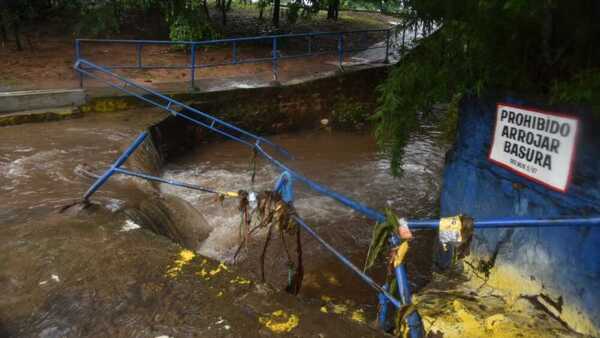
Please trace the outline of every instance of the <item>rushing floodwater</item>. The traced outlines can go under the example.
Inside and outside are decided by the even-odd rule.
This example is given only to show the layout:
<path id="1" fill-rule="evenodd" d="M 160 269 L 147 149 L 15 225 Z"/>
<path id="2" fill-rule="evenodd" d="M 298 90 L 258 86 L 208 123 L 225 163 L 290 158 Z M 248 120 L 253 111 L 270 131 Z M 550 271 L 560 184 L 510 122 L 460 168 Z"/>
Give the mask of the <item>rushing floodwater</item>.
<path id="1" fill-rule="evenodd" d="M 167 239 L 142 230 L 129 231 L 131 223 L 119 210 L 149 193 L 133 179 L 117 176 L 93 198 L 104 208 L 92 208 L 78 215 L 57 213 L 57 208 L 79 197 L 94 180 L 80 173 L 83 162 L 98 170 L 107 167 L 140 130 L 163 117 L 161 113 L 144 110 L 144 115 L 133 112 L 99 115 L 68 121 L 5 127 L 0 134 L 0 286 L 0 334 L 19 332 L 18 336 L 44 336 L 51 337 L 107 334 L 111 336 L 157 336 L 178 329 L 182 318 L 190 318 L 189 332 L 208 332 L 206 336 L 220 336 L 210 321 L 219 322 L 221 317 L 236 317 L 240 310 L 235 304 L 229 309 L 211 301 L 203 302 L 209 289 L 185 288 L 191 281 L 171 285 L 164 281 L 164 272 L 178 248 Z M 407 150 L 402 179 L 390 176 L 388 159 L 379 153 L 372 137 L 367 134 L 319 131 L 280 135 L 271 139 L 290 150 L 297 158 L 287 163 L 309 177 L 376 209 L 391 207 L 401 216 L 422 217 L 435 215 L 445 146 L 436 142 L 436 129 L 430 126 L 414 136 Z M 163 176 L 226 190 L 251 189 L 271 189 L 279 172 L 263 161 L 259 161 L 255 186 L 251 187 L 248 167 L 251 153 L 248 149 L 232 142 L 218 142 L 204 145 L 167 165 Z M 296 183 L 296 206 L 300 215 L 310 222 L 324 238 L 361 266 L 370 240 L 372 222 L 331 200 L 315 194 Z M 310 238 L 303 235 L 305 282 L 300 295 L 310 303 L 324 295 L 346 299 L 373 311 L 376 303 L 374 294 Z M 161 191 L 184 198 L 201 211 L 214 229 L 198 251 L 204 255 L 228 261 L 238 244 L 238 214 L 235 201 L 226 201 L 222 208 L 212 196 L 187 190 L 161 185 Z M 428 278 L 431 256 L 431 234 L 419 233 L 408 264 L 412 282 L 421 287 Z M 285 259 L 279 240 L 275 235 L 267 260 L 267 280 L 279 289 L 285 285 L 286 276 Z M 264 233 L 258 233 L 253 239 L 249 250 L 242 254 L 237 266 L 257 279 L 258 261 Z M 249 329 L 256 330 L 257 321 L 251 318 L 236 325 L 238 337 Z M 181 308 L 202 306 L 204 316 L 198 317 L 192 312 L 180 313 Z M 167 284 L 150 304 L 147 291 L 163 284 Z M 373 274 L 380 277 L 384 268 L 378 267 Z M 322 324 L 315 323 L 314 330 L 321 330 Z M 182 299 L 190 299 L 190 304 L 183 306 Z M 298 309 L 311 309 L 298 303 Z M 171 297 L 175 289 L 179 298 Z"/>
<path id="2" fill-rule="evenodd" d="M 296 159 L 285 162 L 306 176 L 371 207 L 380 210 L 390 207 L 402 217 L 422 217 L 435 216 L 440 188 L 445 146 L 439 144 L 435 127 L 426 127 L 413 137 L 407 148 L 403 166 L 404 176 L 398 179 L 390 174 L 388 158 L 379 152 L 372 135 L 365 133 L 314 131 L 280 135 L 270 138 L 293 153 Z M 248 190 L 257 191 L 272 189 L 280 171 L 264 160 L 258 161 L 255 184 L 251 185 L 250 152 L 247 147 L 233 142 L 222 142 L 201 147 L 192 153 L 169 164 L 163 174 L 167 178 L 196 183 L 226 191 Z M 296 181 L 295 206 L 300 216 L 306 219 L 328 242 L 353 259 L 358 266 L 362 265 L 370 241 L 373 222 L 327 197 L 315 193 Z M 374 305 L 374 294 L 308 236 L 303 236 L 305 275 L 304 295 L 316 296 L 325 292 L 336 296 L 349 298 L 364 304 Z M 163 192 L 180 196 L 199 209 L 214 229 L 199 249 L 200 253 L 220 260 L 231 261 L 239 242 L 239 215 L 236 202 L 226 201 L 222 208 L 213 197 L 203 193 L 162 185 Z M 410 270 L 413 274 L 411 281 L 420 287 L 427 281 L 431 263 L 431 234 L 421 233 L 417 238 Z M 287 279 L 286 259 L 279 238 L 275 236 L 267 256 L 267 280 L 282 287 Z M 242 267 L 257 275 L 259 257 L 265 235 L 264 231 L 254 236 L 250 249 L 239 262 Z M 287 243 L 293 243 L 292 237 Z"/>

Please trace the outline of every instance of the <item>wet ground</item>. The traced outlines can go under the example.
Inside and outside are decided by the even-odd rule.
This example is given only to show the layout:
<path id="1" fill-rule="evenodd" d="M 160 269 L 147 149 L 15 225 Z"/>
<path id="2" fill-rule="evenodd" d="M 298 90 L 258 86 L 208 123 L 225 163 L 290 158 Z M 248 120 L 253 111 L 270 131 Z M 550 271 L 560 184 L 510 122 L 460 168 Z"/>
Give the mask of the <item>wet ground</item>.
<path id="1" fill-rule="evenodd" d="M 238 239 L 235 206 L 228 202 L 222 207 L 207 196 L 161 186 L 162 193 L 178 195 L 189 201 L 203 213 L 214 229 L 197 253 L 185 250 L 167 238 L 138 227 L 121 211 L 154 191 L 134 179 L 116 177 L 94 197 L 95 205 L 85 210 L 75 207 L 62 214 L 56 210 L 82 194 L 93 181 L 82 172 L 82 162 L 99 169 L 108 166 L 139 131 L 165 117 L 162 113 L 145 109 L 118 113 L 92 115 L 76 120 L 5 127 L 0 132 L 0 311 L 0 337 L 157 337 L 163 335 L 174 337 L 240 337 L 282 334 L 301 337 L 367 337 L 384 335 L 370 326 L 375 314 L 375 295 L 320 248 L 314 240 L 303 237 L 306 271 L 304 288 L 298 298 L 280 291 L 285 283 L 285 261 L 276 240 L 270 251 L 267 272 L 268 284 L 257 283 L 257 250 L 265 234 L 256 234 L 249 251 L 244 253 L 237 265 L 229 263 Z M 426 127 L 411 140 L 405 162 L 406 178 L 398 179 L 389 175 L 387 158 L 379 153 L 369 134 L 318 131 L 281 135 L 272 138 L 298 156 L 290 164 L 307 175 L 375 208 L 393 207 L 400 214 L 412 217 L 434 216 L 445 146 L 437 141 L 435 127 Z M 557 321 L 524 300 L 508 303 L 492 291 L 476 288 L 458 278 L 449 278 L 431 272 L 431 248 L 434 234 L 418 233 L 409 260 L 409 273 L 414 288 L 420 291 L 415 298 L 429 331 L 446 337 L 500 335 L 514 337 L 536 334 L 543 336 L 575 336 Z M 164 176 L 230 189 L 251 188 L 248 172 L 249 151 L 229 142 L 206 145 L 170 163 L 164 170 Z M 296 203 L 299 212 L 330 242 L 360 266 L 369 242 L 372 223 L 326 199 L 298 187 Z M 277 173 L 263 162 L 259 162 L 255 189 L 271 188 Z"/>
<path id="2" fill-rule="evenodd" d="M 43 31 L 37 31 L 37 25 L 27 36 L 32 42 L 31 46 L 26 45 L 24 51 L 17 51 L 12 41 L 0 48 L 0 91 L 67 88 L 79 88 L 79 78 L 72 68 L 74 63 L 74 36 L 54 24 L 43 24 Z M 398 22 L 396 18 L 374 13 L 343 12 L 338 21 L 326 20 L 322 12 L 318 17 L 302 20 L 292 26 L 282 22 L 282 32 L 302 33 L 315 31 L 326 32 L 346 31 L 370 29 L 385 29 Z M 337 66 L 336 37 L 315 39 L 313 50 L 328 50 L 329 54 L 305 58 L 279 60 L 279 80 L 284 81 L 317 73 L 335 70 Z M 137 61 L 135 45 L 112 44 L 82 44 L 82 57 L 86 59 L 104 66 L 115 65 L 135 65 Z M 259 64 L 245 64 L 197 69 L 196 80 L 219 79 L 237 79 L 247 76 L 255 80 L 262 80 L 267 82 L 272 80 L 271 62 Z M 259 28 L 264 26 L 256 21 L 257 13 L 245 8 L 234 7 L 229 16 L 229 25 L 222 28 L 222 38 L 246 36 L 256 36 L 270 33 Z M 142 70 L 134 69 L 121 72 L 129 78 L 148 86 L 159 86 L 166 83 L 182 83 L 190 81 L 190 71 L 186 69 L 160 69 Z M 161 46 L 144 46 L 141 59 L 145 65 L 186 65 L 190 63 L 190 55 L 185 50 Z M 196 64 L 216 64 L 232 61 L 231 45 L 198 49 Z M 256 44 L 238 43 L 238 59 L 270 58 L 272 49 L 270 40 Z M 306 39 L 288 39 L 288 41 L 280 41 L 279 49 L 282 57 L 305 53 L 308 46 Z M 125 31 L 113 39 L 129 39 L 168 40 L 168 33 L 129 33 Z M 347 37 L 364 47 L 385 40 L 385 32 L 366 36 Z M 86 88 L 105 85 L 86 80 Z M 151 31 L 156 27 L 148 27 L 146 20 L 140 25 Z M 351 61 L 349 57 L 345 61 Z"/>

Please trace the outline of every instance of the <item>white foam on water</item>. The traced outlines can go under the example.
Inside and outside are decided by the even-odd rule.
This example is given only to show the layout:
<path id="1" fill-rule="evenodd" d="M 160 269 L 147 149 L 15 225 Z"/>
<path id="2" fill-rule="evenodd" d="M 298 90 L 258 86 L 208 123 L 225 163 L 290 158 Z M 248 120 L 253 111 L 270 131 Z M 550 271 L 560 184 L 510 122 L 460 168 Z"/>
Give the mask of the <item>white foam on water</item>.
<path id="1" fill-rule="evenodd" d="M 142 227 L 129 219 L 127 220 L 126 220 L 122 227 L 120 231 L 122 232 L 126 232 L 134 230 L 139 229 Z"/>

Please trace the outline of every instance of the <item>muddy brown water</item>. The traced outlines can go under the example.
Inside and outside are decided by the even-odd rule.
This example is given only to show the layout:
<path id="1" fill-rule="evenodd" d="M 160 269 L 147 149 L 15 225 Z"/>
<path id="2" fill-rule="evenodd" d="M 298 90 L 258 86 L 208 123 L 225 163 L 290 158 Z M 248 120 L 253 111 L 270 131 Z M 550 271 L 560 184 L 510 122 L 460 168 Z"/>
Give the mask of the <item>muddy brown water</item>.
<path id="1" fill-rule="evenodd" d="M 0 309 L 0 336 L 103 336 L 144 337 L 165 334 L 175 336 L 229 336 L 268 335 L 255 318 L 262 313 L 284 307 L 305 317 L 294 334 L 302 336 L 343 336 L 359 332 L 361 337 L 381 334 L 344 319 L 319 317 L 320 297 L 327 295 L 366 310 L 369 318 L 374 316 L 376 298 L 374 294 L 312 239 L 303 235 L 305 282 L 299 298 L 273 291 L 265 293 L 258 287 L 249 291 L 233 290 L 228 278 L 211 283 L 197 280 L 191 271 L 175 281 L 165 279 L 165 271 L 182 249 L 169 239 L 144 229 L 125 231 L 131 222 L 122 210 L 156 192 L 138 180 L 117 176 L 94 197 L 95 206 L 59 214 L 56 209 L 81 195 L 94 180 L 82 173 L 81 166 L 84 162 L 95 168 L 107 167 L 140 131 L 166 117 L 161 112 L 146 110 L 96 115 L 75 120 L 5 127 L 0 132 Z M 372 136 L 365 133 L 312 131 L 274 136 L 272 140 L 288 148 L 297 158 L 288 164 L 313 179 L 379 210 L 390 207 L 405 217 L 435 216 L 445 147 L 437 141 L 435 127 L 426 127 L 410 141 L 403 167 L 406 173 L 402 179 L 390 176 L 388 159 L 378 151 Z M 247 189 L 271 189 L 279 171 L 259 160 L 255 185 L 251 187 L 248 166 L 251 151 L 235 143 L 224 141 L 202 146 L 168 163 L 163 169 L 163 176 L 228 190 Z M 361 267 L 370 239 L 372 222 L 329 199 L 315 194 L 296 183 L 296 206 L 300 214 L 328 241 Z M 237 245 L 239 216 L 232 200 L 218 206 L 212 196 L 163 185 L 160 192 L 181 197 L 201 212 L 213 229 L 197 251 L 202 255 L 228 262 Z M 419 232 L 413 247 L 409 267 L 413 288 L 419 288 L 429 280 L 433 234 Z M 282 248 L 275 238 L 267 259 L 267 280 L 276 289 L 284 288 L 287 272 Z M 258 257 L 265 232 L 255 235 L 248 251 L 243 253 L 234 269 L 247 278 L 257 281 Z M 373 273 L 380 278 L 384 268 L 380 266 Z"/>
<path id="2" fill-rule="evenodd" d="M 367 133 L 312 131 L 280 135 L 269 138 L 290 151 L 296 158 L 285 162 L 291 167 L 308 177 L 371 207 L 380 210 L 391 208 L 404 217 L 431 217 L 436 216 L 444 154 L 446 146 L 438 141 L 435 126 L 426 127 L 413 137 L 407 148 L 403 168 L 406 174 L 401 178 L 392 177 L 389 168 L 389 159 L 379 151 L 372 135 Z M 265 160 L 258 159 L 254 186 L 251 181 L 250 158 L 252 153 L 244 146 L 230 141 L 199 148 L 186 156 L 176 159 L 166 166 L 163 176 L 182 181 L 198 183 L 226 191 L 259 191 L 272 189 L 280 171 Z M 297 181 L 295 185 L 295 206 L 300 216 L 306 219 L 324 239 L 350 258 L 357 266 L 362 267 L 370 241 L 374 222 L 328 197 L 316 193 Z M 364 306 L 374 305 L 374 293 L 312 238 L 303 233 L 303 255 L 305 263 L 305 282 L 301 294 L 312 298 L 325 294 L 341 298 L 350 298 Z M 239 242 L 239 214 L 236 210 L 238 201 L 225 201 L 223 208 L 216 203 L 214 197 L 198 192 L 161 185 L 162 192 L 179 195 L 200 210 L 214 229 L 198 250 L 201 254 L 220 260 L 232 261 Z M 419 231 L 413 246 L 409 266 L 413 288 L 418 289 L 428 281 L 432 263 L 433 232 Z M 280 240 L 276 235 L 269 246 L 266 264 L 267 280 L 281 287 L 287 283 L 286 255 Z M 237 262 L 244 270 L 258 278 L 259 258 L 266 234 L 265 230 L 253 236 L 249 251 L 244 251 Z M 381 280 L 384 268 L 380 265 L 373 274 Z M 294 253 L 294 237 L 287 240 L 291 252 Z"/>

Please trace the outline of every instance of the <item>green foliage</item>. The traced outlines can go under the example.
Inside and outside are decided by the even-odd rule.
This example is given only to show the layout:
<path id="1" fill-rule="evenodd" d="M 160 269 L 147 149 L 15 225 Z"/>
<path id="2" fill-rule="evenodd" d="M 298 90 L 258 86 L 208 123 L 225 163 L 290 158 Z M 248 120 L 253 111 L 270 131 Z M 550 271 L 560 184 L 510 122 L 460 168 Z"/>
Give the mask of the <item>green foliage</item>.
<path id="1" fill-rule="evenodd" d="M 454 94 L 449 104 L 445 115 L 440 122 L 441 138 L 444 142 L 448 143 L 452 143 L 456 138 L 458 126 L 459 118 L 459 108 L 462 97 L 462 94 Z"/>
<path id="2" fill-rule="evenodd" d="M 99 37 L 104 37 L 119 32 L 120 28 L 119 16 L 115 13 L 117 10 L 114 3 L 107 2 L 91 2 L 81 6 L 81 18 L 75 27 L 75 31 L 78 36 Z"/>
<path id="3" fill-rule="evenodd" d="M 290 2 L 287 6 L 287 22 L 290 24 L 295 24 L 297 21 L 299 17 L 300 11 L 302 9 L 302 5 L 300 2 L 292 1 L 294 2 Z"/>
<path id="4" fill-rule="evenodd" d="M 214 30 L 210 24 L 197 15 L 179 15 L 170 25 L 170 31 L 169 36 L 172 41 L 197 41 L 218 38 L 218 33 Z"/>
<path id="5" fill-rule="evenodd" d="M 427 112 L 434 103 L 450 102 L 457 95 L 473 94 L 477 95 L 490 90 L 508 90 L 528 94 L 547 95 L 554 86 L 563 99 L 592 100 L 596 76 L 577 78 L 567 87 L 560 84 L 571 79 L 573 75 L 600 67 L 600 26 L 593 17 L 600 14 L 600 6 L 592 0 L 573 1 L 561 0 L 532 2 L 521 0 L 462 0 L 443 2 L 431 0 L 407 0 L 406 5 L 412 16 L 411 20 L 435 23 L 441 27 L 436 33 L 425 39 L 396 65 L 387 80 L 379 89 L 381 94 L 376 117 L 377 122 L 376 135 L 381 146 L 392 155 L 392 172 L 398 175 L 404 147 L 412 130 L 417 127 L 420 113 Z"/>
<path id="6" fill-rule="evenodd" d="M 333 127 L 349 130 L 354 130 L 363 128 L 367 123 L 370 117 L 370 111 L 366 105 L 354 100 L 344 100 L 335 104 L 331 115 Z"/>
<path id="7" fill-rule="evenodd" d="M 600 117 L 600 70 L 592 70 L 577 74 L 572 80 L 561 82 L 556 81 L 552 89 L 552 100 L 555 102 L 563 102 L 575 104 L 583 104 L 590 105 L 595 116 Z"/>
<path id="8" fill-rule="evenodd" d="M 397 217 L 390 209 L 386 209 L 386 221 L 382 223 L 378 223 L 374 225 L 371 241 L 365 262 L 364 270 L 365 272 L 369 269 L 374 266 L 379 257 L 386 252 L 387 245 L 386 245 L 391 234 L 395 232 L 399 226 Z"/>

